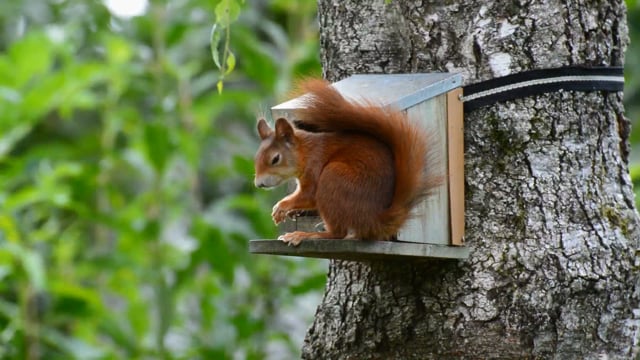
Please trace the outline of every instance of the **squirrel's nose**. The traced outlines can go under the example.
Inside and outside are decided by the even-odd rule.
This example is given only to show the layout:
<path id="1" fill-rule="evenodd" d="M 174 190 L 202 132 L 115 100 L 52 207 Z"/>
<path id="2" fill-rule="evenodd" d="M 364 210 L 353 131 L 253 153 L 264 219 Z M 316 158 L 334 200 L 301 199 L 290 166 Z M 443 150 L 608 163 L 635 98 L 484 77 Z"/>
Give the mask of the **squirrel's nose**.
<path id="1" fill-rule="evenodd" d="M 279 178 L 275 176 L 271 175 L 264 175 L 262 176 L 257 176 L 254 181 L 255 186 L 259 188 L 268 188 L 266 189 L 272 188 L 276 186 L 281 182 Z"/>
<path id="2" fill-rule="evenodd" d="M 265 188 L 266 186 L 266 185 L 261 179 L 260 181 L 257 177 L 254 179 L 254 183 L 256 187 L 261 188 Z"/>

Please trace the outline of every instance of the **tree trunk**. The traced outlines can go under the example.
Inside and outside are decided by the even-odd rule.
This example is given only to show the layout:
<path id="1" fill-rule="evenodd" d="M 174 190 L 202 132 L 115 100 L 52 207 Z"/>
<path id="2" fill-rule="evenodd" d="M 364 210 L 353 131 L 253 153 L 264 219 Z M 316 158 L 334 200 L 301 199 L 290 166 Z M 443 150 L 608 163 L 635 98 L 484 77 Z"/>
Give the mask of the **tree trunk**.
<path id="1" fill-rule="evenodd" d="M 632 311 L 639 305 L 638 274 L 634 269 L 635 251 L 640 234 L 640 220 L 636 211 L 627 164 L 629 123 L 623 116 L 622 93 L 590 92 L 558 92 L 495 104 L 465 115 L 466 241 L 473 251 L 466 261 L 428 261 L 423 263 L 331 261 L 325 295 L 303 345 L 303 359 L 374 359 L 527 358 L 579 359 L 630 358 L 635 349 L 638 322 Z M 453 1 L 401 1 L 319 0 L 321 54 L 326 78 L 335 81 L 354 73 L 462 72 L 466 84 L 531 69 L 576 65 L 622 65 L 627 36 L 624 3 L 620 0 L 610 2 L 540 0 L 509 2 Z"/>

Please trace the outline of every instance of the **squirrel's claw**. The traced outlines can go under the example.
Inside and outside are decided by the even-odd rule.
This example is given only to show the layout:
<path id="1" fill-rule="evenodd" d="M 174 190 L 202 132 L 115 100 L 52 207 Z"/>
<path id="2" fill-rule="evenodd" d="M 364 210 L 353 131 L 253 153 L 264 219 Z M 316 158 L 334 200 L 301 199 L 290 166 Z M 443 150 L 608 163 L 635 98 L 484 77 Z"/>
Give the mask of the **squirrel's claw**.
<path id="1" fill-rule="evenodd" d="M 285 209 L 281 208 L 279 203 L 273 207 L 272 216 L 273 221 L 277 225 L 284 221 L 287 218 L 294 220 L 299 217 L 303 210 L 295 209 Z"/>
<path id="2" fill-rule="evenodd" d="M 276 204 L 273 208 L 272 214 L 272 218 L 275 224 L 277 225 L 284 221 L 287 215 L 287 211 L 280 208 L 279 204 Z"/>
<path id="3" fill-rule="evenodd" d="M 294 246 L 294 247 L 299 245 L 303 239 L 304 238 L 294 233 L 286 233 L 284 234 L 279 236 L 278 239 L 284 242 L 289 246 Z"/>

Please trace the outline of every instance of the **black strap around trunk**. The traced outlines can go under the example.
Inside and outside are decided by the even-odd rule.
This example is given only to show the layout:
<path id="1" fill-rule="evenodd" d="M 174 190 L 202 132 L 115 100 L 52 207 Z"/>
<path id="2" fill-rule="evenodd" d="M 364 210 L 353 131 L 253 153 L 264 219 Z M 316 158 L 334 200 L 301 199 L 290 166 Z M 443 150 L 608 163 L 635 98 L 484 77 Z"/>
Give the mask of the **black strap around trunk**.
<path id="1" fill-rule="evenodd" d="M 594 67 L 572 66 L 559 68 L 533 70 L 488 80 L 464 86 L 462 100 L 464 104 L 464 111 L 469 112 L 483 106 L 489 105 L 499 101 L 504 101 L 556 91 L 608 91 L 613 92 L 622 91 L 624 84 L 623 67 Z"/>

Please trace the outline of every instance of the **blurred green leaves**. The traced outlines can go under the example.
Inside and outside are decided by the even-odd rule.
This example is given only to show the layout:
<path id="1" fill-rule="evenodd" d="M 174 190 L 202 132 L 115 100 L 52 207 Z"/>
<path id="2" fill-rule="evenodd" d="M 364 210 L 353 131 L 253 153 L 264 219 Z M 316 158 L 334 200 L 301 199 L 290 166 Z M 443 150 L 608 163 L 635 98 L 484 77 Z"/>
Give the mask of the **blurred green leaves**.
<path id="1" fill-rule="evenodd" d="M 625 105 L 626 115 L 632 122 L 630 139 L 631 143 L 630 170 L 635 190 L 637 207 L 640 208 L 640 59 L 637 55 L 640 51 L 640 2 L 633 0 L 626 0 L 627 10 L 627 22 L 631 41 L 626 51 L 625 62 Z"/>
<path id="2" fill-rule="evenodd" d="M 151 1 L 144 16 L 125 18 L 114 16 L 101 1 L 69 1 L 14 0 L 0 2 L 0 359 L 282 359 L 298 357 L 299 339 L 313 313 L 299 310 L 304 302 L 318 300 L 324 281 L 324 263 L 310 260 L 252 256 L 247 253 L 248 239 L 276 236 L 269 214 L 277 194 L 254 190 L 252 157 L 258 143 L 254 129 L 255 115 L 279 101 L 295 76 L 320 74 L 314 1 L 183 0 L 168 2 Z M 635 124 L 636 64 L 628 52 L 627 107 Z M 637 2 L 629 2 L 629 20 L 638 18 Z M 633 44 L 639 38 L 637 22 L 630 25 Z M 632 176 L 638 190 L 639 167 L 632 164 Z M 298 319 L 293 325 L 282 318 Z"/>
<path id="3" fill-rule="evenodd" d="M 144 136 L 146 155 L 157 173 L 162 174 L 169 159 L 172 153 L 172 142 L 171 144 L 169 129 L 162 124 L 155 122 L 150 122 L 145 124 L 144 129 Z"/>
<path id="4" fill-rule="evenodd" d="M 215 8 L 215 14 L 216 22 L 213 26 L 211 31 L 210 44 L 212 56 L 215 64 L 220 72 L 219 78 L 216 85 L 219 95 L 223 90 L 223 84 L 225 76 L 229 75 L 235 68 L 236 60 L 234 53 L 230 50 L 230 40 L 231 24 L 236 21 L 240 13 L 241 6 L 238 0 L 221 0 Z"/>
<path id="5" fill-rule="evenodd" d="M 279 320 L 283 313 L 295 312 L 298 297 L 317 298 L 324 272 L 323 262 L 248 255 L 248 239 L 274 237 L 276 232 L 269 215 L 276 194 L 254 190 L 252 157 L 257 145 L 254 116 L 286 92 L 293 74 L 318 73 L 317 38 L 314 34 L 315 2 L 304 0 L 305 6 L 286 6 L 276 1 L 253 2 L 189 0 L 167 3 L 150 1 L 146 15 L 130 18 L 114 17 L 102 2 L 18 0 L 0 3 L 0 223 L 0 358 L 33 359 L 106 359 L 125 358 L 252 359 L 297 357 L 298 348 L 290 334 L 299 332 Z M 220 29 L 217 46 L 212 48 L 212 23 Z M 224 74 L 224 91 L 219 95 L 216 81 Z M 304 328 L 312 313 L 298 314 Z M 212 62 L 213 48 L 218 51 L 218 62 Z"/>

